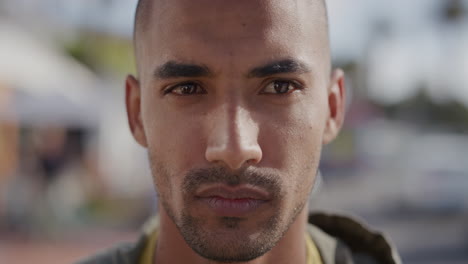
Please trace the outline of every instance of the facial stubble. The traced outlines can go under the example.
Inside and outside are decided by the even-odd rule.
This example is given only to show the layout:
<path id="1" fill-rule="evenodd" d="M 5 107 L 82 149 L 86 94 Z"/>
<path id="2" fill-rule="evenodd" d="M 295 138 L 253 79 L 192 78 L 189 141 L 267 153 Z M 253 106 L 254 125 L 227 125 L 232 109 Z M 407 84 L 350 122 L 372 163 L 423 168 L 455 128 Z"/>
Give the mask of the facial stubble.
<path id="1" fill-rule="evenodd" d="M 161 203 L 166 213 L 178 229 L 188 246 L 199 255 L 209 260 L 226 263 L 237 262 L 246 262 L 258 258 L 274 248 L 289 229 L 305 206 L 307 199 L 301 199 L 292 209 L 285 211 L 283 203 L 285 196 L 285 191 L 281 181 L 284 177 L 276 173 L 268 172 L 257 169 L 251 169 L 233 173 L 221 167 L 215 167 L 190 171 L 184 176 L 182 186 L 183 206 L 178 215 L 169 201 L 173 201 L 174 186 L 170 185 L 172 176 L 162 164 L 155 164 L 150 154 L 150 163 Z M 220 217 L 216 219 L 216 227 L 217 231 L 212 228 L 212 222 L 208 223 L 208 218 L 201 216 L 194 216 L 191 212 L 195 191 L 201 186 L 207 184 L 223 184 L 231 186 L 247 184 L 261 188 L 272 194 L 271 205 L 274 210 L 268 217 L 257 222 L 254 233 L 249 233 L 242 229 L 246 221 L 255 221 L 251 219 L 232 217 Z M 166 191 L 161 191 L 162 183 L 166 186 Z"/>

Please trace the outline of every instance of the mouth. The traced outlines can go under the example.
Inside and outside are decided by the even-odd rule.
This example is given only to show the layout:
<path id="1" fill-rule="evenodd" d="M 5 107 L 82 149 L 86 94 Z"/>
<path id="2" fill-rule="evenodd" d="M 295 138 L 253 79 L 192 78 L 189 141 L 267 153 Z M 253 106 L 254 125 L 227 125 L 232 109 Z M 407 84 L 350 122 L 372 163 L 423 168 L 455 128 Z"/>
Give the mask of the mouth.
<path id="1" fill-rule="evenodd" d="M 242 217 L 257 211 L 264 205 L 271 201 L 271 195 L 267 192 L 255 187 L 247 185 L 243 186 L 237 186 L 233 187 L 224 185 L 218 185 L 201 188 L 195 195 L 196 199 L 202 203 L 218 216 L 227 217 Z"/>

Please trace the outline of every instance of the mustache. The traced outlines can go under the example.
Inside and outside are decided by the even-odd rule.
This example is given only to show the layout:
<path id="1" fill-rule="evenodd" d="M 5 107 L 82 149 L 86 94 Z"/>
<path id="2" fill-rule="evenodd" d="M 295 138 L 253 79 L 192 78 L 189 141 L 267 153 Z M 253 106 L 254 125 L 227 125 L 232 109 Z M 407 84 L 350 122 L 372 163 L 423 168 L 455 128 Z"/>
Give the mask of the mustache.
<path id="1" fill-rule="evenodd" d="M 222 167 L 212 167 L 210 168 L 202 168 L 189 171 L 184 178 L 182 187 L 184 192 L 189 194 L 195 192 L 201 185 L 218 184 L 223 184 L 229 186 L 235 186 L 243 184 L 255 186 L 263 189 L 274 195 L 279 195 L 281 189 L 280 180 L 280 174 L 269 172 L 256 168 L 250 168 L 234 172 Z"/>

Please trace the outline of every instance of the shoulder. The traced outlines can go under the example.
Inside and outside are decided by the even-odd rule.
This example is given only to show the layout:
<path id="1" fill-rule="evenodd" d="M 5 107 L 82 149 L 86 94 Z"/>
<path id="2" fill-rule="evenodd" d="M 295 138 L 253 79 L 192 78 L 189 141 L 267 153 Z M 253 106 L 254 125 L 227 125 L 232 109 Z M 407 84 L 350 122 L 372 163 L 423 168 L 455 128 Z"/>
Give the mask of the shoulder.
<path id="1" fill-rule="evenodd" d="M 360 221 L 346 216 L 328 214 L 324 213 L 313 213 L 309 215 L 309 231 L 320 252 L 325 264 L 334 263 L 353 264 L 388 264 L 400 264 L 401 261 L 394 246 L 391 243 L 382 233 L 372 230 Z"/>
<path id="2" fill-rule="evenodd" d="M 159 220 L 158 216 L 153 216 L 143 225 L 142 230 L 142 234 L 136 242 L 132 243 L 125 243 L 118 245 L 114 247 L 101 252 L 95 255 L 75 263 L 76 264 L 134 264 L 139 263 L 140 259 L 149 239 L 152 232 L 158 228 L 159 224 Z"/>

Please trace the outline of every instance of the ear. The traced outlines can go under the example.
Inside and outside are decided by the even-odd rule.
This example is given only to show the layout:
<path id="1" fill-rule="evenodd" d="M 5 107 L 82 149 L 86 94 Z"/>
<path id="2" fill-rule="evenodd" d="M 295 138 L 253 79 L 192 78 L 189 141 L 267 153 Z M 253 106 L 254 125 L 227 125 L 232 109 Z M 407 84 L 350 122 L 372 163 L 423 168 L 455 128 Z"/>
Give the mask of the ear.
<path id="1" fill-rule="evenodd" d="M 344 121 L 346 100 L 345 81 L 344 72 L 340 69 L 338 69 L 333 72 L 331 77 L 330 86 L 328 89 L 328 102 L 329 112 L 323 138 L 323 144 L 327 144 L 334 140 L 340 131 Z"/>
<path id="2" fill-rule="evenodd" d="M 147 147 L 146 137 L 142 121 L 141 114 L 141 92 L 140 85 L 137 79 L 130 74 L 126 79 L 126 86 L 125 84 L 126 92 L 126 107 L 129 126 L 132 134 L 136 141 L 143 147 Z"/>

